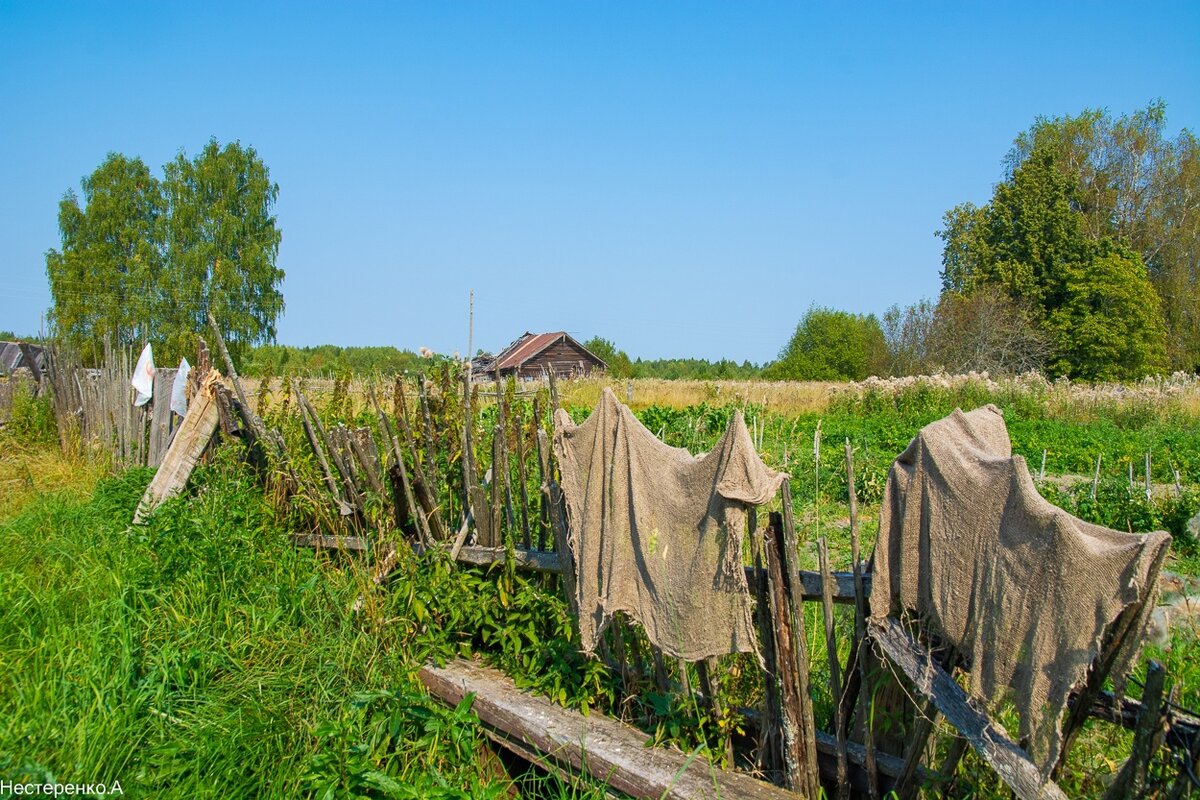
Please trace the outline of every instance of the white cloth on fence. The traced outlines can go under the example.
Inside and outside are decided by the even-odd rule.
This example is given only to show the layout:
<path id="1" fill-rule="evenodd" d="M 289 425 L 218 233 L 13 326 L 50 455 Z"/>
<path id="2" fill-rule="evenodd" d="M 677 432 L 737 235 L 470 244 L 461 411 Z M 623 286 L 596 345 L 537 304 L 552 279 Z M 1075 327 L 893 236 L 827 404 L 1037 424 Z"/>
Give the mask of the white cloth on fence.
<path id="1" fill-rule="evenodd" d="M 181 358 L 180 364 L 173 382 L 171 394 L 170 409 L 181 417 L 186 416 L 187 412 L 186 386 L 191 367 L 186 358 Z"/>
<path id="2" fill-rule="evenodd" d="M 153 382 L 155 370 L 151 344 L 147 343 L 144 348 L 136 364 L 131 379 L 131 384 L 137 393 L 134 403 L 135 406 L 143 406 L 151 400 L 153 395 Z"/>

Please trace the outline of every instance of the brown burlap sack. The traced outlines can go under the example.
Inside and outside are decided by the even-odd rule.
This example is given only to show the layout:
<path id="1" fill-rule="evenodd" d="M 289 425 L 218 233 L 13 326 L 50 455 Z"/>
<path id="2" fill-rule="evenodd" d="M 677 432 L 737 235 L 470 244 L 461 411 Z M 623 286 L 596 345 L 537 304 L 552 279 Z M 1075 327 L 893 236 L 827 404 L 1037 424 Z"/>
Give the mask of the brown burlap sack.
<path id="1" fill-rule="evenodd" d="M 713 452 L 698 457 L 660 442 L 607 388 L 588 420 L 576 427 L 563 409 L 556 412 L 554 444 L 562 475 L 570 526 L 569 538 L 578 574 L 577 586 L 582 650 L 591 653 L 615 611 L 622 611 L 642 624 L 650 640 L 667 654 L 691 661 L 732 652 L 758 652 L 742 558 L 746 505 L 760 505 L 772 499 L 786 475 L 769 470 L 758 457 L 740 413 L 735 414 Z"/>
<path id="2" fill-rule="evenodd" d="M 1046 773 L 1061 747 L 1061 719 L 1071 690 L 1080 687 L 1110 625 L 1129 605 L 1137 606 L 1141 615 L 1126 642 L 1113 676 L 1123 675 L 1139 650 L 1144 628 L 1154 604 L 1158 574 L 1171 537 L 1163 532 L 1135 536 L 1081 521 L 1040 497 L 1023 458 L 1014 456 L 1001 412 L 991 405 L 964 414 L 960 410 L 923 428 L 891 468 L 881 511 L 879 537 L 875 548 L 871 617 L 910 614 L 969 659 L 971 694 L 987 701 L 997 701 L 1010 689 L 1032 757 Z"/>

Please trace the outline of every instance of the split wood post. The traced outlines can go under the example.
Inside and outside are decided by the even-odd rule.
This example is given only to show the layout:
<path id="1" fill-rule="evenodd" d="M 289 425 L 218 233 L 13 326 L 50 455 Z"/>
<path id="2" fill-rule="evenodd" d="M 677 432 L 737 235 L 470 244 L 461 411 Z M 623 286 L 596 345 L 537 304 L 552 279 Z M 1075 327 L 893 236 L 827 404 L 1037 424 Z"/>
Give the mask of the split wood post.
<path id="1" fill-rule="evenodd" d="M 552 365 L 548 370 L 549 380 L 549 387 L 552 409 L 552 413 L 560 407 L 559 393 L 558 393 L 555 370 Z"/>
<path id="2" fill-rule="evenodd" d="M 1141 712 L 1138 717 L 1131 754 L 1104 796 L 1104 800 L 1117 800 L 1128 797 L 1141 797 L 1146 787 L 1147 771 L 1153 752 L 1161 742 L 1164 730 L 1162 717 L 1164 693 L 1165 671 L 1158 661 L 1150 661 L 1143 692 Z"/>
<path id="3" fill-rule="evenodd" d="M 1040 469 L 1039 474 L 1039 482 L 1044 482 L 1045 478 L 1045 474 L 1047 457 L 1047 450 L 1043 449 Z"/>
<path id="4" fill-rule="evenodd" d="M 768 580 L 780 695 L 785 785 L 793 791 L 810 798 L 817 798 L 821 790 L 813 713 L 808 684 L 809 662 L 799 581 L 794 532 L 788 535 L 788 522 L 791 517 L 790 488 L 786 479 L 781 488 L 785 513 L 772 513 L 766 537 Z"/>
<path id="5" fill-rule="evenodd" d="M 341 515 L 346 515 L 351 512 L 350 508 L 343 497 L 342 492 L 335 477 L 312 424 L 309 418 L 306 404 L 303 401 L 296 384 L 292 382 L 292 393 L 298 397 L 298 407 L 300 411 L 302 424 L 307 439 L 321 469 L 323 478 L 327 488 L 341 507 Z"/>
<path id="6" fill-rule="evenodd" d="M 869 648 L 865 647 L 866 637 L 866 599 L 860 550 L 858 507 L 853 451 L 848 437 L 845 441 L 845 454 L 848 488 L 848 498 L 855 597 L 855 639 L 852 659 L 848 660 L 848 670 L 854 668 L 853 675 L 857 675 L 858 694 L 865 694 L 869 703 L 873 697 L 872 687 L 868 679 L 869 665 L 871 661 Z M 865 768 L 868 774 L 869 797 L 873 800 L 878 800 L 880 795 L 873 734 L 870 724 L 870 712 L 863 717 L 867 723 L 864 727 Z M 847 721 L 854 704 L 852 699 L 845 710 L 844 722 Z"/>
<path id="7" fill-rule="evenodd" d="M 502 429 L 497 425 L 493 430 L 491 478 L 491 505 L 490 512 L 492 539 L 486 546 L 505 546 L 502 523 L 503 515 L 503 480 L 501 474 L 503 467 L 503 436 Z"/>
<path id="8" fill-rule="evenodd" d="M 331 444 L 317 413 L 314 408 L 304 395 L 296 388 L 297 399 L 307 409 L 318 436 L 328 453 L 329 459 L 333 464 L 340 476 L 345 487 L 347 501 L 357 511 L 361 512 L 364 505 L 350 473 L 339 452 Z"/>
<path id="9" fill-rule="evenodd" d="M 848 769 L 846 749 L 846 728 L 843 718 L 844 713 L 840 669 L 834 625 L 834 614 L 831 588 L 833 580 L 828 561 L 827 540 L 822 536 L 818 541 L 819 566 L 822 580 L 822 600 L 824 627 L 829 671 L 829 687 L 831 694 L 833 717 L 833 724 L 837 747 L 837 793 L 839 800 L 848 800 L 849 794 Z"/>
<path id="10" fill-rule="evenodd" d="M 432 541 L 444 541 L 447 537 L 446 531 L 438 512 L 438 504 L 432 493 L 431 484 L 422 467 L 412 430 L 408 418 L 408 412 L 402 380 L 397 377 L 395 391 L 400 407 L 399 421 L 405 444 L 412 455 L 413 471 L 411 478 L 414 497 L 420 505 L 426 521 L 426 526 Z"/>
<path id="11" fill-rule="evenodd" d="M 518 422 L 516 429 L 516 439 L 518 471 L 521 525 L 523 546 L 527 549 L 531 549 L 531 530 L 529 516 L 529 502 L 527 482 L 528 478 L 526 463 L 527 454 L 525 442 L 525 434 L 524 425 Z"/>
<path id="12" fill-rule="evenodd" d="M 441 480 L 436 458 L 438 452 L 435 433 L 432 418 L 425 375 L 421 373 L 418 377 L 420 409 L 421 407 L 423 441 L 425 452 L 425 464 L 426 478 L 431 488 L 439 486 Z"/>
<path id="13" fill-rule="evenodd" d="M 352 451 L 361 468 L 361 472 L 365 475 L 373 491 L 383 498 L 387 496 L 381 480 L 367 454 L 362 443 L 355 431 L 348 431 L 348 441 Z"/>
<path id="14" fill-rule="evenodd" d="M 758 527 L 757 509 L 751 505 L 748 510 L 748 534 L 751 540 L 755 570 L 753 584 L 756 600 L 756 613 L 759 637 L 764 665 L 764 719 L 759 731 L 759 769 L 768 774 L 776 773 L 781 767 L 782 758 L 780 732 L 782 724 L 777 678 L 778 662 L 774 646 L 775 640 L 771 618 L 767 571 L 764 561 L 763 536 Z"/>
<path id="15" fill-rule="evenodd" d="M 490 511 L 485 491 L 480 485 L 473 447 L 473 408 L 470 373 L 469 368 L 463 375 L 463 414 L 464 412 L 462 463 L 465 498 L 463 507 L 468 510 L 463 519 L 473 519 L 476 527 L 478 542 L 482 545 L 491 546 L 492 539 Z"/>
<path id="16" fill-rule="evenodd" d="M 563 494 L 558 482 L 553 479 L 549 458 L 550 447 L 547 434 L 540 427 L 537 433 L 539 455 L 547 481 L 542 485 L 543 501 L 548 504 L 550 517 L 555 540 L 555 549 L 559 554 L 562 567 L 563 588 L 573 613 L 578 613 L 575 577 L 575 564 L 570 548 Z"/>
<path id="17" fill-rule="evenodd" d="M 534 424 L 533 429 L 537 453 L 541 491 L 539 495 L 540 500 L 539 507 L 538 549 L 545 552 L 547 545 L 547 537 L 551 527 L 551 520 L 548 502 L 548 494 L 545 490 L 551 479 L 549 455 L 548 449 L 543 447 L 541 435 L 543 430 L 540 403 L 539 399 L 535 396 L 534 401 Z"/>
<path id="18" fill-rule="evenodd" d="M 1151 452 L 1147 451 L 1145 455 L 1145 494 L 1147 502 L 1151 502 L 1152 498 L 1151 467 Z"/>
<path id="19" fill-rule="evenodd" d="M 396 432 L 378 400 L 373 386 L 368 389 L 369 399 L 374 407 L 384 436 L 386 436 L 389 443 L 393 459 L 393 477 L 398 476 L 400 480 L 400 488 L 409 512 L 416 523 L 417 535 L 420 542 L 427 545 L 431 544 L 431 533 L 423 511 L 416 501 L 409 478 L 402 449 Z M 403 521 L 399 526 L 404 527 Z"/>

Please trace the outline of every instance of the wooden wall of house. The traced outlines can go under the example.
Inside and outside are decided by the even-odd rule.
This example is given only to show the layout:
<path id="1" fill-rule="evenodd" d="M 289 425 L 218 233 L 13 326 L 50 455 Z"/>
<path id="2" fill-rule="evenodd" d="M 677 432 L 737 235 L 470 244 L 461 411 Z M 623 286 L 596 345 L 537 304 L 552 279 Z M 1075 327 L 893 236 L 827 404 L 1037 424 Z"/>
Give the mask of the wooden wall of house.
<path id="1" fill-rule="evenodd" d="M 603 368 L 596 359 L 570 340 L 559 340 L 520 366 L 519 377 L 530 379 L 540 378 L 552 369 L 556 376 L 569 377 L 587 376 L 594 370 Z"/>

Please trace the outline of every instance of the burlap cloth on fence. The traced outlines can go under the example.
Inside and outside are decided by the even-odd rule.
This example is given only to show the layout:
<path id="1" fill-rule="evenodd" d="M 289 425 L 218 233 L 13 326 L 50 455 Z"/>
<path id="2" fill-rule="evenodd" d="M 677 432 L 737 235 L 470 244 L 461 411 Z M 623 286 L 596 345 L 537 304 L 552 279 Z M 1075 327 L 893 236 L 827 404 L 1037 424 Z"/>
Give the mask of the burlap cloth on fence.
<path id="1" fill-rule="evenodd" d="M 732 652 L 757 652 L 750 599 L 742 559 L 746 506 L 769 502 L 787 476 L 767 468 L 758 457 L 740 413 L 735 413 L 713 451 L 697 457 L 659 441 L 607 388 L 589 418 L 577 427 L 563 410 L 556 412 L 554 441 L 570 523 L 569 540 L 576 564 L 580 628 L 583 651 L 591 653 L 615 611 L 623 611 L 642 625 L 651 641 L 669 655 L 692 661 Z"/>
<path id="2" fill-rule="evenodd" d="M 891 467 L 881 510 L 879 538 L 875 549 L 871 617 L 914 613 L 926 630 L 938 635 L 970 659 L 970 693 L 989 702 L 1002 698 L 1009 686 L 1033 760 L 1047 773 L 1061 746 L 1061 720 L 1070 691 L 1083 683 L 1108 628 L 1128 606 L 1142 604 L 1112 675 L 1120 680 L 1137 654 L 1157 589 L 1157 577 L 1171 537 L 1163 532 L 1135 536 L 1087 523 L 1050 504 L 1039 495 L 1023 457 L 1014 456 L 1001 411 L 991 405 L 966 413 L 958 411 L 923 428 Z"/>

